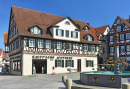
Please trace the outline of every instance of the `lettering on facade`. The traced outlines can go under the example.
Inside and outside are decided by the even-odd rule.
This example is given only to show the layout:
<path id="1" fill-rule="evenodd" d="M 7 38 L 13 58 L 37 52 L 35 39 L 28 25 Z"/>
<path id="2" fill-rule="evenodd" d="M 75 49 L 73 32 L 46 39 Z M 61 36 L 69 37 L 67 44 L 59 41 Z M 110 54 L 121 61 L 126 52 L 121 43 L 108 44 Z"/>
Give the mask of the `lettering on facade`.
<path id="1" fill-rule="evenodd" d="M 57 57 L 57 59 L 72 59 L 72 57 Z"/>
<path id="2" fill-rule="evenodd" d="M 54 59 L 54 56 L 32 56 L 32 59 Z"/>

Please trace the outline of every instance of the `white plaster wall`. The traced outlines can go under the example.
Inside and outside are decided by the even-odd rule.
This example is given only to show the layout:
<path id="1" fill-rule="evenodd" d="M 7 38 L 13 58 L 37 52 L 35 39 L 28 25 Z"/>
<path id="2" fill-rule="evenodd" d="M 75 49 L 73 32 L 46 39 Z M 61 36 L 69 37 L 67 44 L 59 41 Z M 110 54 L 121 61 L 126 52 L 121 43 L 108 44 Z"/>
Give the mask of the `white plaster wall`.
<path id="1" fill-rule="evenodd" d="M 71 38 L 71 31 L 75 31 L 75 30 L 75 29 L 79 29 L 67 18 L 66 19 L 56 24 L 57 25 L 60 27 L 58 28 L 53 27 L 53 35 L 54 33 L 53 38 L 58 39 L 66 40 L 75 41 L 80 41 L 80 31 L 77 31 L 75 32 L 78 32 L 78 38 Z M 64 35 L 63 37 L 56 36 L 56 29 L 60 29 L 64 30 Z M 69 37 L 66 37 L 66 31 L 65 30 L 69 30 Z M 65 22 L 68 21 L 70 22 L 70 25 L 66 25 Z"/>
<path id="2" fill-rule="evenodd" d="M 103 35 L 107 35 L 108 34 L 110 30 L 109 27 L 107 27 L 103 34 Z M 106 30 L 109 29 L 108 31 Z"/>
<path id="3" fill-rule="evenodd" d="M 52 62 L 50 59 L 47 59 L 47 74 L 52 74 L 52 67 L 54 66 L 55 68 L 55 59 L 60 56 L 61 57 L 72 57 L 72 60 L 74 60 L 74 67 L 65 67 L 65 58 L 64 61 L 64 67 L 56 67 L 55 69 L 55 73 L 69 73 L 67 70 L 68 68 L 77 69 L 77 59 L 81 59 L 81 72 L 94 71 L 98 70 L 97 69 L 97 57 L 85 57 L 81 56 L 83 57 L 75 56 L 71 56 L 57 55 L 44 55 L 47 56 L 54 56 L 54 58 Z M 39 54 L 38 55 L 36 54 L 23 54 L 23 76 L 28 75 L 32 75 L 32 57 L 33 55 L 38 56 L 44 56 Z M 94 62 L 94 67 L 90 67 L 86 67 L 86 60 L 85 62 L 86 58 L 88 60 L 93 60 Z M 45 60 L 43 59 L 42 59 L 40 60 Z M 94 68 L 95 70 L 92 69 Z"/>

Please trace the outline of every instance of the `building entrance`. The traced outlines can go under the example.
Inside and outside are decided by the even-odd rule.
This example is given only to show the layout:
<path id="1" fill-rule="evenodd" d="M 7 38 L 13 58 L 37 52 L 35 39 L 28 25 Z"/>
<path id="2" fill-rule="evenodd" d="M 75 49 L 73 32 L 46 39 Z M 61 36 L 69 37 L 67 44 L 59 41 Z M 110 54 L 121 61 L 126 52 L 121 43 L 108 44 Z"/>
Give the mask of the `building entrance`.
<path id="1" fill-rule="evenodd" d="M 33 60 L 33 64 L 32 68 L 33 74 L 35 69 L 36 71 L 36 73 L 39 74 L 46 74 L 47 72 L 47 60 Z"/>

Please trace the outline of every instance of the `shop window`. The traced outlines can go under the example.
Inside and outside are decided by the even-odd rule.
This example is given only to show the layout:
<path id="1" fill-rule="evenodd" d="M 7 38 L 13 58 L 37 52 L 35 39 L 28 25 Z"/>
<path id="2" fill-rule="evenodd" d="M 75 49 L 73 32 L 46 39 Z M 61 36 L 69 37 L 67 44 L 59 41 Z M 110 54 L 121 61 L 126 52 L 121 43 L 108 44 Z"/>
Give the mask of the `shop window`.
<path id="1" fill-rule="evenodd" d="M 15 60 L 17 61 L 13 61 L 13 70 L 16 71 L 20 71 L 20 60 Z"/>

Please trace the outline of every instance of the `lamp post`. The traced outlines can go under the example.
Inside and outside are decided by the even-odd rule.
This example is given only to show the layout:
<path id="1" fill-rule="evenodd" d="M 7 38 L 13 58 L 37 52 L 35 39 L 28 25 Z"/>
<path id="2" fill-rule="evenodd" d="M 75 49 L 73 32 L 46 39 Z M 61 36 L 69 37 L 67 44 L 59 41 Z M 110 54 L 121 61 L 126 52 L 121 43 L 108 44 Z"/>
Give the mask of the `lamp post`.
<path id="1" fill-rule="evenodd" d="M 119 36 L 117 32 L 118 28 L 117 30 L 117 26 L 118 25 L 114 24 L 115 29 L 115 33 L 116 33 L 114 37 L 115 39 L 115 44 L 114 42 L 115 46 L 115 56 L 114 60 L 115 58 L 114 67 L 114 74 L 118 74 L 116 75 L 121 74 L 120 67 L 119 68 L 120 64 L 118 61 L 119 59 L 119 45 L 118 38 Z"/>

